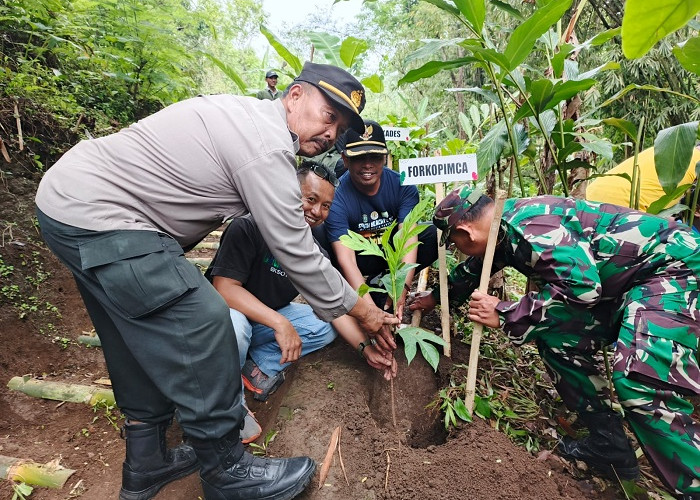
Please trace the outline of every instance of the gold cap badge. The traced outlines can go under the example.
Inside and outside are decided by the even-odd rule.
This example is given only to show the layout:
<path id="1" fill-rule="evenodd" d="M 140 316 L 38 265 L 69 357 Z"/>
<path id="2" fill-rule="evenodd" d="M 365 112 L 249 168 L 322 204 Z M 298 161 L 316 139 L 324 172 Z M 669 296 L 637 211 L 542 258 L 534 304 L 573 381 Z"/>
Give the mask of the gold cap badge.
<path id="1" fill-rule="evenodd" d="M 350 95 L 350 98 L 354 105 L 358 108 L 360 108 L 362 101 L 363 91 L 359 90 L 353 90 Z"/>
<path id="2" fill-rule="evenodd" d="M 364 141 L 368 141 L 371 137 L 373 132 L 373 126 L 371 125 L 366 125 L 364 134 L 360 136 Z"/>

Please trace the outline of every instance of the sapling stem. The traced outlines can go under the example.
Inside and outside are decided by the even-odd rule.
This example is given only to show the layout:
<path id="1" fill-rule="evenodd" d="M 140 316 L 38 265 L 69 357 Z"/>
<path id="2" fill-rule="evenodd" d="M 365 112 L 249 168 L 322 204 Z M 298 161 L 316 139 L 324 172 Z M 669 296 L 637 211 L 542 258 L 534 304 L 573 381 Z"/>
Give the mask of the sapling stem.
<path id="1" fill-rule="evenodd" d="M 396 429 L 397 425 L 396 416 L 395 401 L 394 386 L 394 382 L 393 377 L 390 381 L 391 402 L 392 420 L 393 425 Z"/>

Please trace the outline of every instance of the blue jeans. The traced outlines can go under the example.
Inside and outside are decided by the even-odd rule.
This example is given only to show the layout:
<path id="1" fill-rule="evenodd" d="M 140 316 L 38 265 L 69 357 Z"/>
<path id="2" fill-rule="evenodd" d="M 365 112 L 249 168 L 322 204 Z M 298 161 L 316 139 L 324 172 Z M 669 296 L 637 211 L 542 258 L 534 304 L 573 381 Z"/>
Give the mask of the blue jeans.
<path id="1" fill-rule="evenodd" d="M 230 309 L 230 315 L 236 335 L 241 369 L 248 354 L 263 373 L 268 376 L 273 376 L 286 368 L 291 363 L 280 364 L 281 356 L 281 351 L 275 337 L 273 329 L 265 325 L 249 321 L 245 315 L 234 309 Z M 301 338 L 302 344 L 302 357 L 327 345 L 333 341 L 338 334 L 331 324 L 319 319 L 314 313 L 311 307 L 305 304 L 291 303 L 277 310 L 277 311 L 289 320 Z"/>

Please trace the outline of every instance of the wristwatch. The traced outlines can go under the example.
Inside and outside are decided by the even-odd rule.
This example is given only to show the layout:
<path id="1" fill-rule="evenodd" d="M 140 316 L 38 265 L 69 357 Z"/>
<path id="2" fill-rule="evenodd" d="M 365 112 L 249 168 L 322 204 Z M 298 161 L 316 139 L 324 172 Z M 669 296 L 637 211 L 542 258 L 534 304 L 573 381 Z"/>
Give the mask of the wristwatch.
<path id="1" fill-rule="evenodd" d="M 375 339 L 371 338 L 369 340 L 363 341 L 358 344 L 357 349 L 358 353 L 364 358 L 364 349 L 368 346 L 377 344 Z"/>

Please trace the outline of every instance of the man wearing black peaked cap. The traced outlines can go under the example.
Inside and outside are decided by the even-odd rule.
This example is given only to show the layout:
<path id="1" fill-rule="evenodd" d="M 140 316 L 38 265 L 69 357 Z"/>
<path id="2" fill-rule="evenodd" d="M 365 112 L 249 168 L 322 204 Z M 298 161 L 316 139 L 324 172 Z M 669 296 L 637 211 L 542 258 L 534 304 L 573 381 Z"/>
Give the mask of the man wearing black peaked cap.
<path id="1" fill-rule="evenodd" d="M 347 172 L 342 176 L 325 225 L 328 238 L 339 266 L 346 280 L 356 289 L 364 283 L 376 286 L 379 278 L 388 272 L 388 266 L 385 260 L 376 256 L 361 255 L 346 247 L 340 241 L 340 237 L 351 230 L 373 240 L 380 245 L 383 232 L 395 221 L 400 227 L 405 217 L 420 200 L 416 186 L 401 186 L 398 173 L 386 166 L 388 151 L 382 127 L 377 122 L 366 120 L 364 131 L 348 130 L 341 139 L 344 144 L 343 159 Z M 418 270 L 431 264 L 437 259 L 436 229 L 431 226 L 425 230 L 416 238 L 421 244 L 407 255 L 404 261 L 408 263 L 419 263 Z M 408 289 L 411 284 L 416 269 L 410 269 L 406 278 L 404 290 L 395 309 L 400 318 Z M 368 294 L 364 296 L 369 303 L 383 304 L 387 295 Z"/>
<path id="2" fill-rule="evenodd" d="M 241 404 L 241 376 L 235 337 L 227 303 L 183 254 L 228 219 L 250 213 L 259 226 L 264 241 L 296 287 L 321 319 L 328 321 L 348 313 L 357 319 L 363 329 L 395 347 L 393 340 L 381 327 L 397 320 L 363 300 L 319 252 L 304 217 L 296 171 L 296 155 L 311 157 L 328 149 L 349 125 L 357 126 L 365 102 L 363 85 L 348 73 L 333 66 L 308 63 L 280 99 L 272 101 L 229 95 L 202 96 L 176 103 L 110 136 L 79 142 L 45 173 L 36 197 L 38 219 L 45 242 L 73 274 L 100 339 L 119 408 L 125 415 L 126 456 L 119 500 L 148 500 L 169 482 L 199 469 L 204 496 L 207 500 L 290 499 L 299 494 L 311 480 L 316 464 L 309 457 L 274 459 L 255 457 L 244 450 L 239 434 L 245 411 Z M 191 443 L 165 449 L 164 432 L 175 415 Z"/>

